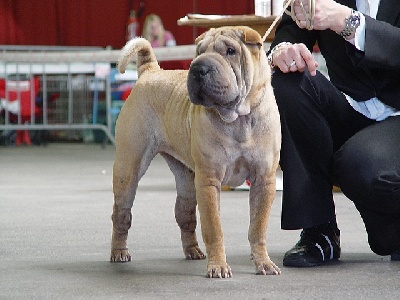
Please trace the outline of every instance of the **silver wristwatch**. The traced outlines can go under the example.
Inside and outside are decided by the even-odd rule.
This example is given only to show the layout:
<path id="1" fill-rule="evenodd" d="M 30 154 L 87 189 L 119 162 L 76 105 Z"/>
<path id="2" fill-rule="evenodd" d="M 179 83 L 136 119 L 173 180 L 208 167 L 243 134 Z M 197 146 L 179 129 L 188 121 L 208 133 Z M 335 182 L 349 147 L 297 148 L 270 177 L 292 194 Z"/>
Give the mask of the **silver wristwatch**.
<path id="1" fill-rule="evenodd" d="M 358 11 L 352 10 L 351 13 L 351 15 L 345 19 L 345 25 L 344 29 L 338 34 L 344 38 L 346 38 L 352 35 L 356 30 L 360 24 L 360 14 Z"/>

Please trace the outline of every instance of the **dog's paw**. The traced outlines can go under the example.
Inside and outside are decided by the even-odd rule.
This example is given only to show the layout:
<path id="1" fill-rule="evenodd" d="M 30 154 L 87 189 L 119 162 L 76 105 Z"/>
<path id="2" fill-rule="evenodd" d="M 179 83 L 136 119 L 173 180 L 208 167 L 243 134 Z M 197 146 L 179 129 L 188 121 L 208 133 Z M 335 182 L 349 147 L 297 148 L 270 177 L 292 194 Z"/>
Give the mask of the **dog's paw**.
<path id="1" fill-rule="evenodd" d="M 256 268 L 256 274 L 259 275 L 280 275 L 281 273 L 279 267 L 270 260 L 269 259 L 263 261 L 255 262 Z"/>
<path id="2" fill-rule="evenodd" d="M 228 278 L 232 277 L 232 271 L 229 265 L 225 262 L 209 262 L 207 266 L 207 272 L 206 276 L 209 278 Z"/>
<path id="3" fill-rule="evenodd" d="M 111 252 L 110 258 L 110 262 L 127 262 L 131 261 L 131 256 L 128 250 L 128 248 L 123 248 L 119 249 L 112 249 Z"/>
<path id="4" fill-rule="evenodd" d="M 189 246 L 184 249 L 184 254 L 187 260 L 201 260 L 206 258 L 206 256 L 197 245 L 195 246 Z"/>

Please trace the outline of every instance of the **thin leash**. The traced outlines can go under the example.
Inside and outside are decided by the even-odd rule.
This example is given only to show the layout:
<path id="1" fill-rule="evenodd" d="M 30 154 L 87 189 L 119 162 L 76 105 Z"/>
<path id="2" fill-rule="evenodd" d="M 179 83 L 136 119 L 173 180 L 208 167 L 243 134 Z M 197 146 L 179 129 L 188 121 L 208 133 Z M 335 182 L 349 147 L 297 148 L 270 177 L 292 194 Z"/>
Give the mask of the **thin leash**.
<path id="1" fill-rule="evenodd" d="M 308 0 L 308 10 L 307 12 L 301 0 L 286 0 L 282 10 L 276 17 L 266 32 L 263 37 L 263 43 L 269 35 L 277 23 L 283 15 L 285 13 L 291 16 L 291 17 L 296 23 L 298 26 L 301 22 L 296 18 L 293 7 L 295 1 L 299 1 L 300 8 L 301 8 L 303 13 L 306 18 L 306 27 L 309 31 L 313 29 L 314 18 L 315 14 L 315 0 Z M 290 5 L 293 8 L 289 11 L 287 10 Z"/>

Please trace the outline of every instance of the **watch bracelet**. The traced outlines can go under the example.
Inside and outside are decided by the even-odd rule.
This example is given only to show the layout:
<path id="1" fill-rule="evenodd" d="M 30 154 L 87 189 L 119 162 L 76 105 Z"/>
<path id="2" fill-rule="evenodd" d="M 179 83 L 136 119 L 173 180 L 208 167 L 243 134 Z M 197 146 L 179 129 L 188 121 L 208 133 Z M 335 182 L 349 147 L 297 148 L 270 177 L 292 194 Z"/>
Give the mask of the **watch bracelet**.
<path id="1" fill-rule="evenodd" d="M 340 36 L 346 39 L 348 37 L 353 33 L 354 33 L 360 24 L 360 13 L 352 8 L 351 15 L 345 19 L 345 26 L 343 30 L 339 33 Z M 358 19 L 358 20 L 354 25 L 354 20 Z"/>

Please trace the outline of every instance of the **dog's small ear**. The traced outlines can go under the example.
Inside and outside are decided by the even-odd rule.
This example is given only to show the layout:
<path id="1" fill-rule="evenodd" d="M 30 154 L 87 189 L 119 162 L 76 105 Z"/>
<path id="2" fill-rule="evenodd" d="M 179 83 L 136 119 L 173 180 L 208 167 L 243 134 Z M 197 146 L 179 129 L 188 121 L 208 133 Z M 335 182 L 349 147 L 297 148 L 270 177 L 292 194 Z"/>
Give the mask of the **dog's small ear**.
<path id="1" fill-rule="evenodd" d="M 258 32 L 254 30 L 249 28 L 249 29 L 244 30 L 243 33 L 244 42 L 247 44 L 252 44 L 260 46 L 263 44 L 262 38 Z"/>
<path id="2" fill-rule="evenodd" d="M 209 31 L 214 30 L 214 28 L 210 28 L 209 30 L 205 32 L 198 36 L 195 40 L 195 45 L 199 45 L 198 44 L 205 36 Z"/>

